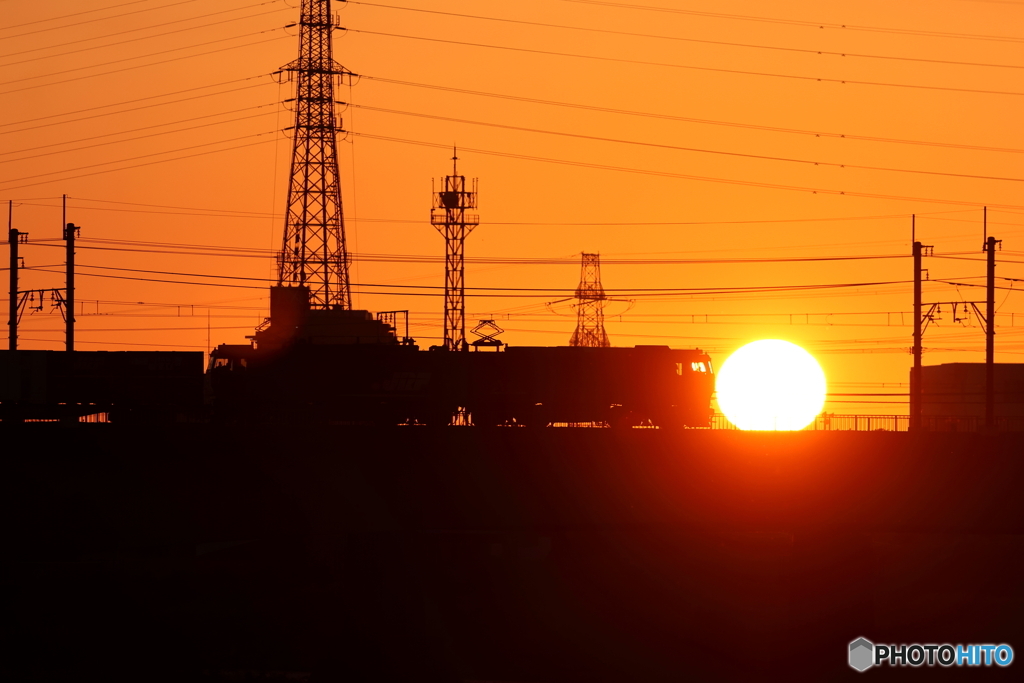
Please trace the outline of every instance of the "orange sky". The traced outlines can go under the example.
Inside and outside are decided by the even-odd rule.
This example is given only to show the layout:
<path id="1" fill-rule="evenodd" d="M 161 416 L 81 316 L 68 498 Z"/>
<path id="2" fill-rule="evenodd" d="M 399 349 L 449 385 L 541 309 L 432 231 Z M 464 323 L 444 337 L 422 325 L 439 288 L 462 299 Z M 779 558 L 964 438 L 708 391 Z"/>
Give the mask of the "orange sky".
<path id="1" fill-rule="evenodd" d="M 416 263 L 357 260 L 353 272 L 357 306 L 374 310 L 408 309 L 422 346 L 439 342 L 442 307 L 440 296 L 383 295 L 381 284 L 443 286 L 443 240 L 429 224 L 431 178 L 448 172 L 451 144 L 462 147 L 460 171 L 480 179 L 480 226 L 467 241 L 467 258 L 561 258 L 562 264 L 469 264 L 466 284 L 478 287 L 574 289 L 580 251 L 602 253 L 604 285 L 634 302 L 609 304 L 606 327 L 614 345 L 657 344 L 708 349 L 719 362 L 746 340 L 778 337 L 800 344 L 819 357 L 835 392 L 901 391 L 911 360 L 911 259 L 725 264 L 722 260 L 910 254 L 910 213 L 918 214 L 918 236 L 937 252 L 981 259 L 981 205 L 989 205 L 990 233 L 1004 240 L 998 276 L 1024 279 L 1024 3 L 962 0 L 890 2 L 629 2 L 385 0 L 380 3 L 335 3 L 343 27 L 335 41 L 335 59 L 365 78 L 336 96 L 355 105 L 340 114 L 352 134 L 338 146 L 349 244 L 354 253 L 429 256 L 436 260 Z M 297 0 L 92 0 L 58 3 L 0 0 L 0 201 L 14 200 L 14 226 L 30 233 L 22 289 L 62 287 L 60 236 L 60 194 L 70 195 L 68 216 L 86 239 L 227 247 L 224 256 L 198 255 L 189 246 L 158 247 L 83 241 L 79 250 L 79 349 L 197 349 L 223 342 L 239 343 L 268 312 L 264 278 L 274 277 L 271 254 L 280 240 L 289 156 L 289 89 L 268 77 L 296 54 Z M 538 297 L 468 297 L 467 320 L 497 317 L 510 344 L 566 345 L 575 323 L 572 309 L 554 291 Z M 954 324 L 948 314 L 926 334 L 926 363 L 983 361 L 984 337 L 977 324 Z M 1024 296 L 1000 289 L 996 361 L 1024 363 Z M 878 282 L 899 284 L 801 292 L 655 297 L 637 289 L 747 287 Z M 23 317 L 21 348 L 63 348 L 61 317 L 48 309 Z M 928 259 L 930 278 L 984 284 L 983 260 Z M 984 290 L 931 282 L 925 301 L 984 300 Z M 829 403 L 834 412 L 904 413 L 906 404 Z M 98 275 L 218 283 L 211 286 L 120 279 Z M 197 273 L 250 279 L 198 278 Z"/>

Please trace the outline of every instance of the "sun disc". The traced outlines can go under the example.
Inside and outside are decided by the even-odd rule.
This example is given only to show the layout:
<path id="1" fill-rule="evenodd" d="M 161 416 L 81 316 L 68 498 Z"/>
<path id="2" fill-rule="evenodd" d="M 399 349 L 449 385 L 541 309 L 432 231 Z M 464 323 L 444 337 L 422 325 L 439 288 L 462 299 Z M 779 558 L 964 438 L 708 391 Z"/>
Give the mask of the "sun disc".
<path id="1" fill-rule="evenodd" d="M 826 391 L 825 376 L 819 364 L 808 352 L 796 345 L 782 340 L 759 340 L 741 347 L 728 358 L 717 373 L 716 388 L 719 407 L 730 421 L 742 430 L 800 430 L 810 424 L 823 408 Z"/>

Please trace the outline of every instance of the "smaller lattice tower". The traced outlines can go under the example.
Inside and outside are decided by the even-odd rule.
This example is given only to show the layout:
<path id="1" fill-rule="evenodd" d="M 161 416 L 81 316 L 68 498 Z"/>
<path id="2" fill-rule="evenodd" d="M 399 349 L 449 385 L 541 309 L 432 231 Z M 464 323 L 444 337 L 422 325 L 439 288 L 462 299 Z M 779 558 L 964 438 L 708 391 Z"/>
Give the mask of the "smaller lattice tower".
<path id="1" fill-rule="evenodd" d="M 452 157 L 453 173 L 440 180 L 440 192 L 434 185 L 431 223 L 446 240 L 444 327 L 444 345 L 446 349 L 453 351 L 466 350 L 464 271 L 464 253 L 465 239 L 479 223 L 479 215 L 466 213 L 477 207 L 477 179 L 473 179 L 468 186 L 466 177 L 458 174 L 457 167 L 457 152 Z"/>
<path id="2" fill-rule="evenodd" d="M 610 347 L 610 342 L 604 327 L 604 308 L 607 298 L 601 283 L 599 254 L 582 253 L 581 278 L 575 294 L 578 322 L 570 342 L 571 347 Z"/>

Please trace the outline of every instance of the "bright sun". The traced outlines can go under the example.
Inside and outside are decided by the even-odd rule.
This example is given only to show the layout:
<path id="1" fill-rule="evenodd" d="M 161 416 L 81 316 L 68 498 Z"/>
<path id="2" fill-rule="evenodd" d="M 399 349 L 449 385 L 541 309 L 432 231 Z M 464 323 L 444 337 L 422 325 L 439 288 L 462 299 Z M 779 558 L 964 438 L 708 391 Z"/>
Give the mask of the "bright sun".
<path id="1" fill-rule="evenodd" d="M 823 408 L 826 390 L 825 376 L 817 361 L 805 350 L 794 344 L 780 340 L 760 340 L 748 344 L 735 351 L 724 363 L 717 374 L 716 387 L 719 406 L 730 421 L 742 430 L 799 430 L 810 424 Z"/>

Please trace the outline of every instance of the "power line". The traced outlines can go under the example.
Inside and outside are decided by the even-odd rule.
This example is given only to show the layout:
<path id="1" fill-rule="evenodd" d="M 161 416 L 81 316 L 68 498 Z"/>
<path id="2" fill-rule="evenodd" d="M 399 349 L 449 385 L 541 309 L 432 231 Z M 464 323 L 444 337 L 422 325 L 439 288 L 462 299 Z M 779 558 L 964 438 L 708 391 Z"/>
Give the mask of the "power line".
<path id="1" fill-rule="evenodd" d="M 4 27 L 0 27 L 0 30 L 9 30 L 35 24 L 58 20 L 111 9 L 137 4 L 151 0 L 132 0 L 131 2 L 83 11 L 46 19 L 42 19 Z"/>
<path id="2" fill-rule="evenodd" d="M 225 148 L 142 163 L 113 169 L 109 169 L 49 180 L 35 182 L 7 188 L 0 188 L 0 192 L 56 182 L 62 182 L 68 180 L 119 171 L 128 170 L 145 166 L 158 164 L 244 148 L 277 141 L 273 137 L 263 140 Z M 188 149 L 216 144 L 221 144 L 232 140 L 222 140 L 186 148 L 181 148 L 143 156 L 155 156 L 161 154 L 167 154 Z M 237 140 L 265 136 L 279 131 L 270 131 L 270 133 L 263 133 L 235 138 Z M 120 163 L 128 159 L 123 159 L 98 165 L 104 165 L 110 163 Z M 53 175 L 48 173 L 43 175 Z"/>
<path id="3" fill-rule="evenodd" d="M 911 217 L 909 213 L 893 214 L 815 218 L 734 220 L 714 221 L 632 221 L 628 222 L 562 221 L 488 221 L 487 226 L 541 226 L 545 227 L 562 226 L 694 226 L 810 223 L 905 219 Z M 271 218 L 282 218 L 284 214 L 238 210 L 215 209 L 203 207 L 186 207 L 111 201 L 68 196 L 67 200 L 106 203 L 174 209 L 176 211 L 156 211 L 141 209 L 125 209 L 106 207 L 92 207 L 68 204 L 69 209 L 82 210 L 146 213 L 151 214 L 256 219 Z M 346 219 L 350 222 L 405 224 L 415 225 L 424 223 L 421 219 L 407 219 L 363 217 Z M 804 244 L 778 248 L 799 248 L 823 246 L 833 247 L 872 244 L 886 244 L 903 242 L 905 240 L 883 240 L 876 241 L 818 245 Z M 936 220 L 977 223 L 977 220 L 939 217 L 937 213 L 957 213 L 969 210 L 917 213 L 918 218 L 927 217 Z M 58 208 L 60 204 L 38 204 L 29 200 L 13 199 L 17 205 Z M 739 249 L 692 250 L 685 253 L 735 251 Z M 997 222 L 989 220 L 988 225 L 1024 226 L 1020 223 Z M 129 241 L 125 243 L 156 244 L 162 243 L 134 242 Z M 757 247 L 756 249 L 775 249 L 775 247 Z M 39 199 L 50 199 L 59 200 L 60 196 Z M 1005 253 L 1016 253 L 1006 249 Z M 190 245 L 171 245 L 176 246 L 194 246 Z"/>
<path id="4" fill-rule="evenodd" d="M 837 52 L 809 49 L 741 43 L 642 33 L 538 22 L 440 11 L 421 8 L 395 6 L 354 0 L 348 0 L 346 4 L 354 4 L 387 9 L 399 10 L 522 25 L 625 36 L 727 46 L 780 51 L 829 56 L 863 58 L 954 65 L 1024 69 L 1024 65 L 995 64 L 885 55 L 866 54 L 846 52 Z"/>
<path id="5" fill-rule="evenodd" d="M 708 221 L 599 222 L 519 221 L 487 221 L 488 226 L 690 226 L 805 223 L 905 219 L 911 217 L 910 213 L 809 218 L 769 219 Z M 68 200 L 201 212 L 205 213 L 184 213 L 179 215 L 195 215 L 214 216 L 221 213 L 233 218 L 282 218 L 284 214 L 203 207 L 185 207 L 173 205 L 160 205 L 68 196 Z M 977 220 L 938 217 L 942 213 L 965 213 L 971 209 L 917 213 L 918 218 L 925 217 L 937 220 L 977 223 Z M 348 219 L 359 222 L 422 224 L 422 219 L 364 218 Z M 903 240 L 883 240 L 885 241 L 845 243 L 841 245 L 799 245 L 800 247 L 811 246 L 843 246 L 900 242 Z M 80 210 L 116 211 L 137 211 L 104 207 L 72 206 L 68 207 Z M 35 206 L 60 206 L 43 204 L 28 204 L 29 200 L 12 200 L 21 204 Z M 174 216 L 174 212 L 136 210 L 141 213 L 169 214 Z M 1024 225 L 1016 223 L 994 222 L 989 220 L 988 225 Z M 126 243 L 149 244 L 165 244 L 159 243 L 126 241 Z M 62 199 L 57 196 L 42 199 Z M 170 246 L 191 246 L 173 244 Z M 727 249 L 714 251 L 734 251 Z"/>
<path id="6" fill-rule="evenodd" d="M 280 131 L 273 130 L 265 132 L 205 143 L 158 152 L 106 162 L 102 162 L 79 167 L 69 168 L 58 171 L 51 172 L 18 178 L 8 182 L 16 182 L 45 176 L 86 169 L 117 163 L 121 163 L 146 158 L 213 145 L 226 143 L 261 135 L 275 134 Z"/>
<path id="7" fill-rule="evenodd" d="M 180 0 L 179 2 L 127 12 L 120 13 L 109 16 L 52 27 L 40 29 L 10 36 L 3 36 L 0 40 L 8 40 L 50 31 L 84 25 L 116 18 L 120 18 L 146 12 L 158 10 L 190 3 L 197 0 Z M 138 3 L 130 2 L 118 5 L 66 15 L 49 19 L 38 20 L 4 28 L 4 30 L 80 15 Z"/>
<path id="8" fill-rule="evenodd" d="M 928 216 L 932 220 L 936 220 L 956 222 L 964 222 L 977 224 L 978 220 L 952 218 L 935 216 Z M 998 222 L 988 220 L 988 225 L 1019 226 L 1024 226 L 1024 223 Z M 919 217 L 923 214 L 917 214 Z M 1012 213 L 1011 211 L 1006 213 Z"/>
<path id="9" fill-rule="evenodd" d="M 645 296 L 670 295 L 670 296 L 762 292 L 770 293 L 796 291 L 827 290 L 906 284 L 913 281 L 884 281 L 874 282 L 738 287 L 724 288 L 658 288 L 610 289 L 606 291 L 618 292 L 617 296 L 627 297 L 632 293 L 641 293 Z M 469 296 L 505 298 L 548 298 L 562 294 L 572 294 L 574 290 L 555 288 L 517 288 L 471 287 L 467 289 L 479 292 L 500 292 L 496 294 L 465 294 Z M 362 292 L 368 294 L 409 296 L 443 296 L 444 286 L 404 285 L 377 283 L 353 283 L 353 286 L 408 290 L 413 289 L 441 290 L 428 293 L 404 291 L 398 292 Z M 266 282 L 276 282 L 276 279 L 146 270 L 97 266 L 88 266 L 83 263 L 82 267 L 179 276 Z M 80 273 L 86 276 L 204 286 L 263 289 L 266 285 L 243 285 L 227 283 L 187 282 L 148 278 L 110 275 L 94 273 Z M 40 272 L 62 273 L 56 270 L 34 269 Z M 509 294 L 505 292 L 532 292 L 528 294 Z"/>
<path id="10" fill-rule="evenodd" d="M 830 78 L 729 69 L 601 56 L 487 44 L 419 36 L 414 36 L 358 29 L 343 29 L 350 32 L 387 37 L 458 45 L 553 56 L 660 67 L 742 75 L 770 77 L 806 81 L 842 84 L 889 87 L 896 87 L 927 90 L 982 94 L 1024 96 L 1024 92 L 988 90 L 917 84 L 896 83 Z"/>
<path id="11" fill-rule="evenodd" d="M 710 177 L 599 164 L 541 157 L 473 148 L 462 148 L 466 151 L 495 156 L 578 167 L 633 173 L 645 175 L 755 187 L 831 195 L 846 196 L 967 206 L 981 206 L 986 205 L 990 208 L 1001 209 L 1024 208 L 1016 205 L 1006 205 L 989 202 L 973 202 L 945 199 L 935 199 L 828 189 L 785 185 L 763 182 Z M 447 148 L 447 144 L 433 143 L 349 131 L 351 135 L 378 140 L 438 148 Z M 173 152 L 192 148 L 180 148 L 175 150 L 92 165 L 96 166 L 122 162 L 144 157 Z M 52 181 L 43 181 L 0 189 L 8 191 L 36 185 Z M 63 171 L 32 176 L 5 182 L 11 182 L 64 172 Z M 142 164 L 95 173 L 103 173 L 146 165 Z M 79 175 L 61 179 L 65 180 L 84 176 Z M 232 140 L 224 140 L 207 144 L 216 144 Z M 244 136 L 236 139 L 253 136 Z M 259 133 L 265 135 L 270 133 Z"/>
<path id="12" fill-rule="evenodd" d="M 208 327 L 204 325 L 193 327 L 158 327 L 136 328 L 79 328 L 83 332 L 157 332 L 180 331 L 217 330 L 221 330 L 252 329 L 253 325 L 215 326 Z M 53 332 L 59 332 L 64 330 L 50 329 L 30 329 L 30 332 L 40 333 Z"/>
<path id="13" fill-rule="evenodd" d="M 660 12 L 673 13 L 694 16 L 701 16 L 758 22 L 802 26 L 820 29 L 840 29 L 854 31 L 860 31 L 948 38 L 984 40 L 1002 42 L 1024 42 L 1022 37 L 942 32 L 862 25 L 844 24 L 803 20 L 795 20 L 745 15 L 740 15 L 628 4 L 603 0 L 564 0 L 573 3 Z"/>
<path id="14" fill-rule="evenodd" d="M 181 244 L 170 244 L 82 238 L 76 241 L 82 249 L 89 250 L 200 256 L 220 256 L 267 259 L 276 257 L 277 252 L 267 249 L 242 249 L 227 247 Z M 897 254 L 875 255 L 786 257 L 698 258 L 653 259 L 621 258 L 605 258 L 606 265 L 677 265 L 722 264 L 785 263 L 907 259 L 911 255 Z M 567 258 L 513 257 L 465 257 L 466 263 L 492 265 L 578 265 L 578 259 Z M 360 253 L 352 253 L 350 258 L 363 262 L 396 263 L 444 263 L 444 256 Z M 129 246 L 89 246 L 81 242 L 124 245 L 137 245 L 169 248 L 141 248 Z M 40 244 L 38 240 L 33 242 L 36 246 L 64 248 L 60 245 Z M 999 261 L 1009 263 L 1015 261 Z"/>
<path id="15" fill-rule="evenodd" d="M 194 44 L 177 47 L 141 55 L 132 56 L 100 63 L 77 67 L 60 71 L 33 75 L 8 81 L 0 82 L 0 86 L 8 85 L 21 82 L 66 74 L 93 68 L 97 68 L 121 63 L 195 48 L 263 34 L 274 31 L 281 30 L 282 26 L 274 28 Z"/>
<path id="16" fill-rule="evenodd" d="M 269 249 L 187 243 L 175 243 L 95 238 L 81 238 L 76 242 L 84 249 L 169 254 L 225 256 L 240 256 L 258 258 L 273 258 L 277 252 Z M 742 257 L 714 258 L 628 258 L 605 256 L 605 264 L 622 265 L 738 264 L 743 263 L 778 263 L 901 259 L 910 258 L 909 254 L 859 254 L 840 256 Z M 489 264 L 538 265 L 579 265 L 574 255 L 566 257 L 508 257 L 471 256 L 465 258 L 468 263 Z M 434 255 L 387 254 L 369 253 L 352 253 L 353 258 L 368 261 L 399 263 L 438 263 L 444 261 L 443 257 Z M 62 239 L 44 239 L 31 241 L 36 246 L 59 248 L 64 246 L 45 242 L 62 242 Z M 955 258 L 959 255 L 975 253 L 973 251 L 938 253 L 936 257 Z M 120 246 L 90 246 L 81 243 L 88 243 Z M 1017 263 L 1002 259 L 999 263 Z"/>
<path id="17" fill-rule="evenodd" d="M 108 200 L 103 200 L 91 198 L 73 197 L 75 201 L 84 201 L 134 206 L 142 206 L 159 208 L 192 210 L 199 211 L 214 212 L 237 213 L 250 213 L 267 217 L 283 217 L 283 214 L 277 214 L 262 212 L 252 212 L 237 210 L 228 210 L 203 207 L 186 207 L 162 205 L 156 205 L 139 203 Z"/>
<path id="18" fill-rule="evenodd" d="M 359 77 L 384 83 L 507 100 L 615 114 L 657 119 L 737 128 L 818 137 L 887 143 L 940 147 L 981 151 L 989 151 L 1015 153 L 1024 153 L 1024 149 L 1007 148 L 878 137 L 758 125 L 754 124 L 704 119 L 581 104 L 478 91 L 444 86 L 391 79 L 367 75 Z"/>
<path id="19" fill-rule="evenodd" d="M 164 64 L 222 52 L 254 46 L 290 37 L 286 34 L 262 40 L 189 55 L 182 56 L 145 64 L 131 66 L 95 74 L 91 74 L 58 81 L 34 85 L 6 91 L 0 91 L 0 95 L 9 94 L 44 87 L 93 78 L 131 70 Z M 261 33 L 267 33 L 278 29 L 272 29 Z"/>
<path id="20" fill-rule="evenodd" d="M 235 218 L 260 220 L 271 216 L 254 213 L 209 213 L 178 211 L 161 211 L 130 209 L 102 207 L 75 206 L 69 205 L 69 209 L 79 210 L 124 212 L 180 216 L 195 216 L 219 218 Z M 52 208 L 56 208 L 60 205 L 50 204 L 42 204 L 27 202 L 16 202 L 20 206 L 32 206 Z"/>
<path id="21" fill-rule="evenodd" d="M 465 147 L 460 147 L 463 151 L 507 158 L 602 170 L 607 170 L 653 176 L 773 189 L 828 195 L 880 199 L 978 207 L 985 206 L 998 209 L 1018 209 L 1024 206 L 976 202 L 948 199 L 936 199 L 830 189 L 786 185 L 771 183 L 694 175 L 617 166 L 587 162 L 583 162 Z M 350 131 L 350 135 L 389 142 L 447 149 L 449 145 L 441 143 L 436 143 L 375 135 Z"/>
<path id="22" fill-rule="evenodd" d="M 207 345 L 182 345 L 155 343 L 135 343 L 119 341 L 111 341 L 85 340 L 76 338 L 76 344 L 122 345 L 151 347 L 168 348 L 178 348 L 207 349 Z M 56 340 L 44 339 L 21 337 L 19 334 L 19 340 L 47 343 L 64 343 L 64 339 Z M 83 330 L 83 332 L 88 332 L 88 330 Z"/>
<path id="23" fill-rule="evenodd" d="M 910 218 L 911 213 L 864 216 L 848 216 L 828 218 L 776 219 L 732 221 L 701 221 L 609 222 L 508 221 L 487 221 L 488 226 L 681 226 L 706 225 L 773 224 L 900 219 Z M 193 215 L 214 217 L 220 214 L 230 218 L 282 218 L 284 214 L 277 214 L 265 212 L 248 212 L 240 210 L 231 210 L 144 204 L 90 199 L 68 196 L 67 199 L 73 201 L 85 201 L 176 209 L 181 211 L 151 211 L 140 209 L 121 209 L 106 207 L 68 206 L 77 210 L 120 211 L 172 215 Z M 401 224 L 422 224 L 423 220 L 364 217 L 346 220 L 358 222 Z M 46 207 L 56 207 L 60 205 L 31 203 L 27 200 L 14 200 L 20 205 Z M 59 197 L 45 198 L 60 200 Z M 204 212 L 202 213 L 182 213 L 184 212 Z M 918 213 L 918 216 L 931 215 Z M 989 221 L 990 225 L 997 224 Z M 900 240 L 888 240 L 894 242 Z"/>
<path id="24" fill-rule="evenodd" d="M 6 123 L 0 123 L 0 128 L 8 126 L 60 117 L 139 102 L 167 97 L 173 95 L 227 85 L 266 77 L 270 74 L 259 75 L 198 87 L 116 103 L 96 106 L 78 110 Z M 0 131 L 0 135 L 20 132 L 57 125 L 62 125 L 95 118 L 129 112 L 204 98 L 272 84 L 271 80 L 258 84 L 185 98 L 112 112 L 23 128 L 10 131 Z"/>
<path id="25" fill-rule="evenodd" d="M 709 291 L 713 292 L 786 291 L 809 289 L 825 289 L 898 284 L 905 284 L 913 281 L 891 281 L 887 282 L 849 283 L 835 284 L 731 287 L 667 288 L 605 288 L 605 292 L 617 292 L 619 296 L 626 296 L 630 293 L 639 292 L 646 294 L 653 292 L 686 293 Z M 81 267 L 131 272 L 191 277 L 269 282 L 277 282 L 276 278 L 260 278 L 211 274 L 165 271 L 80 264 Z M 562 288 L 485 287 L 466 287 L 467 290 L 487 291 L 542 292 L 556 294 L 574 293 L 576 289 Z M 405 289 L 445 290 L 445 286 L 360 283 L 360 286 Z"/>
<path id="26" fill-rule="evenodd" d="M 166 32 L 68 51 L 54 54 L 35 57 L 15 62 L 0 64 L 0 68 L 60 57 L 98 49 L 122 45 L 133 42 L 146 41 L 161 37 L 236 21 L 248 19 L 282 11 L 289 8 L 280 8 L 275 10 L 188 27 Z M 152 26 L 127 30 L 99 37 L 82 39 L 71 43 L 72 44 L 91 41 L 113 36 L 194 20 L 200 18 L 223 14 L 247 7 L 232 9 L 169 22 Z M 1 58 L 43 50 L 52 49 L 51 46 L 32 49 L 0 56 Z M 270 2 L 247 6 L 258 6 L 280 2 L 280 0 L 270 0 Z M 65 46 L 70 43 L 64 43 L 60 46 Z"/>
<path id="27" fill-rule="evenodd" d="M 682 151 L 712 154 L 752 159 L 795 163 L 814 166 L 932 175 L 974 179 L 1024 182 L 1024 178 L 995 177 L 915 169 L 907 169 L 818 161 L 698 148 L 588 135 L 501 124 L 382 108 L 365 105 L 342 103 L 354 107 L 379 112 L 497 128 L 595 141 L 608 142 Z"/>
<path id="28" fill-rule="evenodd" d="M 180 309 L 189 308 L 266 311 L 267 306 L 225 306 L 224 303 L 234 303 L 240 301 L 265 301 L 268 297 L 249 297 L 241 299 L 222 300 L 215 302 L 186 303 L 148 302 L 114 300 L 98 299 L 79 300 L 79 302 L 95 305 L 107 305 L 136 307 L 136 306 Z"/>
<path id="29" fill-rule="evenodd" d="M 5 160 L 0 160 L 0 164 L 15 162 L 51 155 L 72 152 L 128 142 L 203 128 L 257 118 L 270 114 L 276 114 L 276 110 L 252 115 L 208 123 L 155 133 L 67 149 L 59 150 Z M 144 130 L 163 127 L 180 123 L 219 116 L 233 112 L 224 112 L 222 113 L 214 114 L 141 128 L 134 130 Z M 87 140 L 120 135 L 130 131 L 121 131 L 114 133 L 106 134 L 82 139 Z M 253 110 L 276 105 L 276 102 L 269 105 L 260 105 L 234 111 L 238 112 Z M 42 148 L 74 143 L 79 141 L 43 145 Z M 0 154 L 13 154 L 29 150 L 19 150 L 14 152 L 4 152 Z"/>

